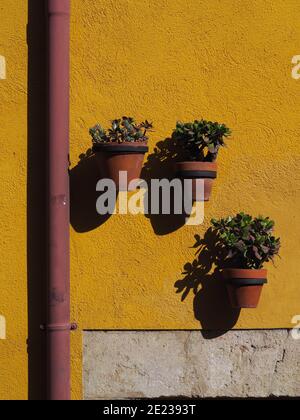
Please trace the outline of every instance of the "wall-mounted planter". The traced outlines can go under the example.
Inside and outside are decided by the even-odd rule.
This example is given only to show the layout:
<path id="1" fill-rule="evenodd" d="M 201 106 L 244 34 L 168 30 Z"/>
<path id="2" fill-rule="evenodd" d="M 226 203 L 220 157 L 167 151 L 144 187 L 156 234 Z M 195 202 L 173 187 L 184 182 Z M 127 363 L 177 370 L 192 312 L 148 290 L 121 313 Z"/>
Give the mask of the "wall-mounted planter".
<path id="1" fill-rule="evenodd" d="M 149 152 L 146 142 L 124 142 L 122 143 L 104 143 L 94 144 L 93 148 L 101 170 L 103 178 L 104 177 L 112 179 L 115 183 L 118 191 L 128 190 L 128 185 L 132 180 L 140 177 L 145 153 Z M 119 180 L 119 171 L 127 171 L 127 181 L 126 185 L 120 185 Z"/>
<path id="2" fill-rule="evenodd" d="M 262 216 L 254 217 L 241 211 L 234 216 L 229 216 L 224 218 L 211 220 L 212 227 L 211 232 L 214 236 L 214 241 L 216 246 L 215 253 L 218 263 L 223 265 L 230 263 L 231 267 L 248 267 L 246 268 L 224 268 L 222 271 L 223 277 L 226 284 L 231 305 L 235 308 L 256 308 L 258 304 L 263 286 L 267 281 L 267 270 L 262 268 L 266 262 L 274 259 L 274 256 L 278 255 L 280 247 L 280 238 L 273 235 L 275 222 L 268 217 Z"/>
<path id="3" fill-rule="evenodd" d="M 233 308 L 256 308 L 258 304 L 260 297 L 263 285 L 267 282 L 267 269 L 245 269 L 229 268 L 223 270 L 223 276 L 225 280 L 230 303 Z"/>
<path id="4" fill-rule="evenodd" d="M 216 160 L 221 147 L 225 146 L 225 139 L 231 135 L 231 131 L 225 124 L 221 124 L 217 122 L 210 121 L 202 119 L 189 122 L 185 122 L 177 121 L 176 127 L 173 131 L 172 136 L 177 153 L 176 158 L 183 161 L 177 163 L 177 175 L 182 179 L 193 179 L 192 186 L 193 186 L 192 197 L 194 201 L 208 201 L 210 197 L 214 178 L 216 178 L 217 170 Z M 204 180 L 204 192 L 200 191 L 196 191 L 197 180 Z"/>
<path id="5" fill-rule="evenodd" d="M 186 179 L 192 179 L 192 197 L 194 201 L 208 201 L 210 197 L 212 189 L 213 182 L 217 175 L 217 164 L 214 162 L 210 162 L 186 161 L 184 162 L 176 162 L 176 168 L 177 176 L 183 180 Z M 204 197 L 201 190 L 197 192 L 196 187 L 196 183 L 197 179 L 202 179 L 204 182 Z"/>

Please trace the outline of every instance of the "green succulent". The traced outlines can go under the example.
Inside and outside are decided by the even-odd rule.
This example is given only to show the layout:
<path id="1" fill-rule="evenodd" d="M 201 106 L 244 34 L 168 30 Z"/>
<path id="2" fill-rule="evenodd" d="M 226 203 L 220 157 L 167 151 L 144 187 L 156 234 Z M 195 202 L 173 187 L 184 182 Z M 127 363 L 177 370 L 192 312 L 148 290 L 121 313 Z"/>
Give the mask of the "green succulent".
<path id="1" fill-rule="evenodd" d="M 187 123 L 177 122 L 176 127 L 173 133 L 173 136 L 178 146 L 186 150 L 189 158 L 193 161 L 204 161 L 213 162 L 216 160 L 220 147 L 225 145 L 224 138 L 229 137 L 231 133 L 230 129 L 223 124 L 217 122 L 207 121 L 202 119 Z"/>
<path id="2" fill-rule="evenodd" d="M 112 142 L 120 143 L 127 142 L 147 142 L 148 140 L 147 132 L 151 131 L 152 127 L 152 123 L 151 123 L 146 120 L 138 124 L 135 121 L 132 117 L 123 116 L 121 119 L 116 119 L 111 122 L 111 126 L 109 129 L 105 130 L 102 126 L 98 124 L 93 127 L 89 130 L 90 136 L 91 134 L 93 144 L 96 144 Z"/>
<path id="3" fill-rule="evenodd" d="M 260 216 L 255 218 L 242 212 L 233 217 L 222 218 L 218 220 L 211 219 L 212 229 L 215 232 L 220 243 L 228 252 L 226 258 L 236 261 L 240 268 L 250 268 L 257 269 L 261 268 L 266 261 L 273 260 L 274 256 L 278 254 L 280 247 L 280 238 L 276 238 L 273 234 L 274 222 L 267 217 Z"/>

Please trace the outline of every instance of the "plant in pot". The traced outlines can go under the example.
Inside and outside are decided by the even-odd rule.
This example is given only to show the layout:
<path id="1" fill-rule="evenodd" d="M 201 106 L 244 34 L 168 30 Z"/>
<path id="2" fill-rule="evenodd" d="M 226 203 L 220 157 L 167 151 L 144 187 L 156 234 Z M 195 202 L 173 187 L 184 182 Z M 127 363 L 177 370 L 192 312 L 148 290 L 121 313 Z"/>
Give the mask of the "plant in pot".
<path id="1" fill-rule="evenodd" d="M 212 230 L 216 235 L 218 246 L 222 248 L 224 252 L 224 267 L 222 274 L 226 282 L 227 289 L 231 305 L 235 308 L 257 308 L 263 285 L 267 282 L 267 270 L 263 268 L 264 264 L 278 254 L 280 247 L 280 238 L 276 238 L 273 234 L 274 222 L 267 217 L 255 217 L 241 212 L 233 217 L 229 217 L 218 220 L 212 219 Z"/>
<path id="2" fill-rule="evenodd" d="M 186 161 L 176 162 L 177 175 L 183 179 L 192 179 L 192 198 L 196 201 L 208 201 L 212 190 L 213 181 L 216 177 L 217 171 L 217 166 L 216 161 L 220 147 L 225 145 L 224 139 L 230 136 L 231 132 L 229 128 L 224 125 L 217 122 L 207 121 L 203 119 L 192 122 L 178 122 L 172 136 L 179 150 L 182 149 Z M 201 197 L 201 192 L 197 194 L 196 184 L 198 179 L 204 180 L 204 197 Z"/>
<path id="3" fill-rule="evenodd" d="M 121 119 L 116 119 L 111 122 L 111 127 L 107 130 L 98 124 L 91 128 L 89 131 L 92 138 L 93 150 L 99 163 L 103 176 L 113 180 L 118 190 L 127 190 L 129 184 L 132 180 L 140 177 L 144 156 L 148 149 L 147 143 L 149 138 L 147 134 L 152 128 L 152 124 L 146 120 L 140 123 L 136 123 L 132 117 L 123 116 Z M 124 171 L 127 173 L 127 181 L 124 185 L 119 182 L 119 172 Z"/>

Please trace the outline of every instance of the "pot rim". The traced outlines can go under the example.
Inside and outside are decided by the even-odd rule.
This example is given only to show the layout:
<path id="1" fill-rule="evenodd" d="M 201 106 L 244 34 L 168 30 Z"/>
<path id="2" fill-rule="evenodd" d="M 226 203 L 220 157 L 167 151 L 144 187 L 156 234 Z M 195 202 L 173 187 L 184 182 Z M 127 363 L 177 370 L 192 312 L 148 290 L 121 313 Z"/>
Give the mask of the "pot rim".
<path id="1" fill-rule="evenodd" d="M 227 284 L 234 286 L 262 286 L 265 284 L 267 284 L 267 279 L 265 278 L 228 278 L 227 280 L 226 278 Z"/>
<path id="2" fill-rule="evenodd" d="M 209 162 L 187 161 L 180 162 L 176 162 L 176 168 L 177 176 L 182 178 L 201 179 L 215 179 L 217 176 L 217 166 L 216 162 Z"/>
<path id="3" fill-rule="evenodd" d="M 248 268 L 224 268 L 222 271 L 222 275 L 225 281 L 229 284 L 237 286 L 253 286 L 262 285 L 267 283 L 267 270 L 263 268 L 258 269 L 252 268 L 254 269 Z"/>
<path id="4" fill-rule="evenodd" d="M 178 170 L 177 172 L 177 176 L 181 177 L 194 179 L 195 178 L 205 178 L 214 179 L 217 177 L 217 173 L 216 171 L 204 170 Z"/>
<path id="5" fill-rule="evenodd" d="M 243 280 L 250 285 L 254 285 L 255 282 L 259 282 L 256 284 L 263 284 L 267 283 L 267 269 L 251 269 L 229 268 L 224 268 L 222 271 L 222 275 L 227 283 L 243 283 Z"/>
<path id="6" fill-rule="evenodd" d="M 176 165 L 181 166 L 185 165 L 190 166 L 199 166 L 199 167 L 203 166 L 207 166 L 217 168 L 217 162 L 198 161 L 190 161 L 184 160 L 186 161 L 180 161 L 176 162 Z"/>
<path id="7" fill-rule="evenodd" d="M 103 152 L 117 154 L 127 153 L 140 154 L 144 154 L 148 152 L 149 148 L 146 142 L 126 142 L 120 143 L 109 142 L 105 143 L 93 144 L 93 152 L 97 153 L 98 152 Z"/>

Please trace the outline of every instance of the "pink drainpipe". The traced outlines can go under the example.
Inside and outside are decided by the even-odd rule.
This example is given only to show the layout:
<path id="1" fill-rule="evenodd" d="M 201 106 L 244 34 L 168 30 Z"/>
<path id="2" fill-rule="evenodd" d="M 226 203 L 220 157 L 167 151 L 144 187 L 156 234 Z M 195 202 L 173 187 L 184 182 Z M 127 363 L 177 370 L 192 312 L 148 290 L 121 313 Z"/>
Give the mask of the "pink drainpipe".
<path id="1" fill-rule="evenodd" d="M 49 163 L 48 171 L 49 177 L 48 183 L 49 187 L 48 196 L 49 225 L 48 296 L 47 300 L 48 310 L 47 324 L 45 327 L 47 335 L 47 400 L 70 400 L 70 331 L 72 327 L 70 323 L 70 287 L 69 264 L 69 188 L 68 165 L 69 141 L 69 56 L 70 0 L 48 0 L 47 5 L 48 27 L 48 45 L 49 73 L 48 78 L 49 100 L 48 107 L 49 141 L 48 155 Z"/>

